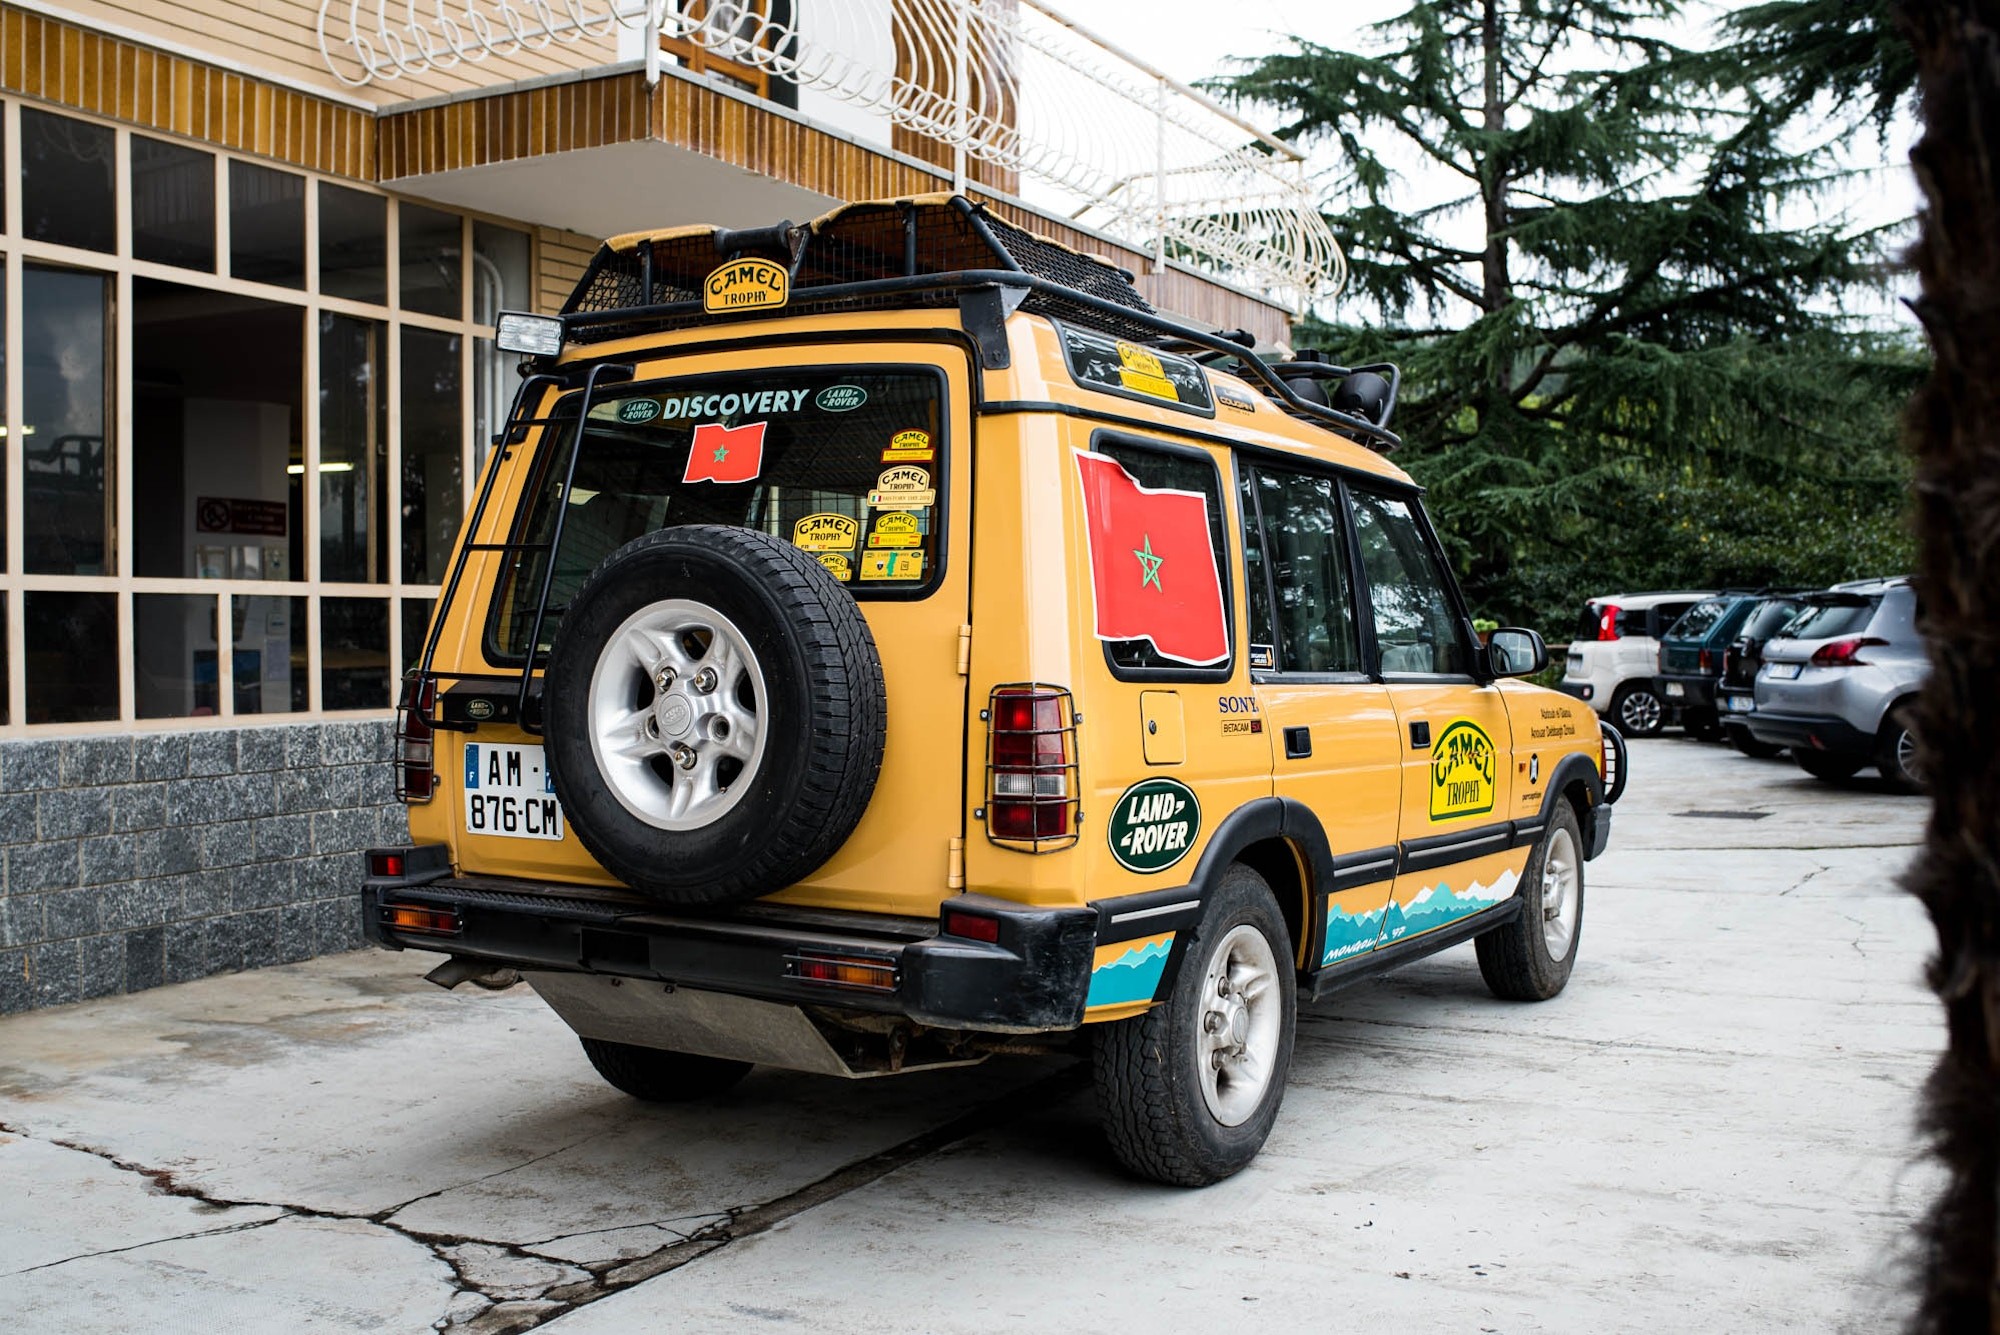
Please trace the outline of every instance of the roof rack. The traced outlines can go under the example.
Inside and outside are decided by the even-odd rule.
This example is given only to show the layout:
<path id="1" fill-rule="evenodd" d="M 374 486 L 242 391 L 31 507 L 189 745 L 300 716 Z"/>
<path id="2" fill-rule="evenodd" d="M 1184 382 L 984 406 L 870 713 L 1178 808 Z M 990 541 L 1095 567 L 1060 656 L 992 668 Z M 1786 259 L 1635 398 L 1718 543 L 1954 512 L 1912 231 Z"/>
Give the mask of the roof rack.
<path id="1" fill-rule="evenodd" d="M 729 322 L 835 311 L 960 306 L 976 291 L 999 296 L 998 318 L 1018 308 L 1144 345 L 1189 344 L 1231 357 L 1262 382 L 1267 393 L 1287 413 L 1385 452 L 1401 442 L 1383 425 L 1300 398 L 1270 366 L 1238 341 L 1159 315 L 1134 286 L 1130 272 L 1013 225 L 963 195 L 937 194 L 846 205 L 811 222 L 741 230 L 696 225 L 614 237 L 598 250 L 561 312 L 566 342 L 586 344 L 713 323 L 717 317 L 704 310 L 703 282 L 721 261 L 764 259 L 787 270 L 790 297 L 782 308 L 731 313 Z"/>

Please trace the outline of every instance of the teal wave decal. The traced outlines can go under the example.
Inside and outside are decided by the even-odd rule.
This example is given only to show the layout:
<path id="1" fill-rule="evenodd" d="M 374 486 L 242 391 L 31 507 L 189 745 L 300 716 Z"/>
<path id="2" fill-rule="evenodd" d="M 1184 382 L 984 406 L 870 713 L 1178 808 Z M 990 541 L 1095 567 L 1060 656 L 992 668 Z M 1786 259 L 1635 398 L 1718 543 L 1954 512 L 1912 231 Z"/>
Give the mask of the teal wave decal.
<path id="1" fill-rule="evenodd" d="M 1086 1001 L 1086 1007 L 1123 1004 L 1153 1000 L 1172 944 L 1154 942 L 1140 949 L 1128 951 L 1114 960 L 1094 968 Z"/>

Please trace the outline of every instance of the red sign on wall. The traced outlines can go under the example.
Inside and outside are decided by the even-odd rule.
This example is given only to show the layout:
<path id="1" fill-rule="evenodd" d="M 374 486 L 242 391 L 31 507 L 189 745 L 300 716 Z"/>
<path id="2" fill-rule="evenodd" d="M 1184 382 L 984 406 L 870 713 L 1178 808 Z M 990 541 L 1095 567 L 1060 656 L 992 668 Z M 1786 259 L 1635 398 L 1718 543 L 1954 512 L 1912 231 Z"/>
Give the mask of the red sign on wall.
<path id="1" fill-rule="evenodd" d="M 288 506 L 283 502 L 238 498 L 197 497 L 196 506 L 196 528 L 198 532 L 271 537 L 285 537 L 288 531 Z"/>

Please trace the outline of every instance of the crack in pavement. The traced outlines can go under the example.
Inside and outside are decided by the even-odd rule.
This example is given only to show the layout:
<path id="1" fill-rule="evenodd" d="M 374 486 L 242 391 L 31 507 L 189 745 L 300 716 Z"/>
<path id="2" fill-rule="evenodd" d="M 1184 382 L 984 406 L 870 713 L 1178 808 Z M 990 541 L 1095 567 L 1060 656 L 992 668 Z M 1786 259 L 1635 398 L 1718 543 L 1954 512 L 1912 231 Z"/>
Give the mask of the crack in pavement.
<path id="1" fill-rule="evenodd" d="M 432 1328 L 467 1335 L 514 1335 L 688 1264 L 860 1188 L 976 1134 L 1016 1120 L 1081 1090 L 1087 1082 L 1088 1066 L 1077 1062 L 1033 1081 L 942 1124 L 847 1165 L 807 1185 L 761 1204 L 732 1207 L 714 1222 L 638 1257 L 588 1263 L 561 1262 L 526 1248 L 539 1244 L 516 1244 L 472 1236 L 432 1232 L 400 1224 L 392 1216 L 416 1203 L 529 1166 L 564 1151 L 557 1149 L 494 1174 L 424 1194 L 372 1212 L 330 1210 L 285 1202 L 245 1200 L 218 1196 L 179 1179 L 174 1170 L 149 1167 L 97 1147 L 0 1122 L 0 1132 L 92 1156 L 146 1180 L 151 1190 L 215 1207 L 280 1210 L 276 1218 L 211 1229 L 43 1263 L 35 1269 L 182 1240 L 245 1231 L 295 1218 L 364 1223 L 383 1228 L 424 1248 L 450 1271 L 454 1281 L 446 1312 Z M 528 1265 L 584 1270 L 589 1278 L 550 1286 L 532 1300 L 493 1294 L 494 1282 L 481 1282 L 465 1259 L 451 1254 L 453 1248 L 488 1248 Z M 460 1315 L 452 1309 L 463 1295 L 484 1305 Z"/>
<path id="2" fill-rule="evenodd" d="M 148 1240 L 119 1247 L 106 1248 L 40 1263 L 0 1275 L 0 1278 L 10 1278 L 93 1258 L 119 1254 L 182 1241 L 242 1232 L 263 1228 L 278 1222 L 286 1216 L 281 1214 L 273 1218 L 250 1221 Z M 62 1148 L 74 1148 L 69 1146 L 58 1146 Z"/>

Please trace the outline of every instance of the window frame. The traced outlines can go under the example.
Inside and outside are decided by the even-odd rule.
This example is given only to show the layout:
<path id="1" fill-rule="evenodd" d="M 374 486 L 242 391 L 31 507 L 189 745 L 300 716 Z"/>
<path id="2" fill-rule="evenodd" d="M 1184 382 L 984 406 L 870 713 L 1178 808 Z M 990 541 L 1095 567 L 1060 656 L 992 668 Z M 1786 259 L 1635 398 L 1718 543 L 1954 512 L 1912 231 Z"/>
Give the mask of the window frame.
<path id="1" fill-rule="evenodd" d="M 1326 672 L 1251 667 L 1250 675 L 1252 683 L 1277 682 L 1305 684 L 1363 684 L 1375 679 L 1369 670 L 1374 650 L 1372 617 L 1366 616 L 1351 513 L 1339 471 L 1314 466 L 1315 461 L 1282 454 L 1250 456 L 1235 451 L 1240 490 L 1247 494 L 1256 513 L 1260 551 L 1264 552 L 1264 592 L 1274 634 L 1280 622 L 1277 586 L 1270 569 L 1270 531 L 1264 517 L 1261 492 L 1252 479 L 1261 467 L 1292 472 L 1297 476 L 1320 478 L 1330 483 L 1334 520 L 1339 530 L 1342 556 L 1348 567 L 1348 603 L 1356 634 L 1356 645 L 1361 667 L 1356 671 Z M 1241 544 L 1246 603 L 1252 597 L 1247 540 Z M 1282 662 L 1282 643 L 1271 644 L 1274 664 Z"/>
<path id="2" fill-rule="evenodd" d="M 951 478 L 951 445 L 954 438 L 950 376 L 943 365 L 933 362 L 885 362 L 801 363 L 795 370 L 839 376 L 891 373 L 921 373 L 934 380 L 937 391 L 939 433 L 934 445 L 932 488 L 936 493 L 936 558 L 918 585 L 863 587 L 858 578 L 844 586 L 857 602 L 915 602 L 930 598 L 941 588 L 950 566 Z M 512 513 L 506 517 L 507 545 L 522 544 L 538 497 L 559 454 L 548 446 L 567 437 L 555 433 L 557 403 L 582 392 L 581 380 L 568 387 L 550 387 L 556 398 L 545 413 L 537 402 L 525 405 L 523 410 L 550 419 L 536 441 L 534 456 L 526 461 L 527 480 L 514 492 Z M 488 668 L 520 671 L 534 650 L 515 655 L 502 650 L 498 637 L 505 578 L 492 583 L 481 619 L 480 652 Z M 623 382 L 599 393 L 603 397 L 625 397 L 664 392 L 662 387 L 691 380 L 721 376 L 767 376 L 783 368 L 752 366 Z M 525 447 L 509 444 L 508 450 Z"/>
<path id="3" fill-rule="evenodd" d="M 1360 622 L 1364 641 L 1364 663 L 1372 680 L 1386 684 L 1405 683 L 1413 684 L 1482 683 L 1492 680 L 1481 672 L 1482 659 L 1463 595 L 1417 490 L 1392 486 L 1353 486 L 1345 475 L 1339 479 L 1346 510 L 1346 525 L 1354 567 L 1357 594 L 1365 614 Z M 1456 634 L 1472 668 L 1465 673 L 1386 673 L 1381 668 L 1379 640 L 1375 632 L 1373 587 L 1364 562 L 1353 507 L 1354 492 L 1396 500 L 1408 507 L 1420 542 L 1429 554 L 1440 577 Z"/>
<path id="4" fill-rule="evenodd" d="M 1230 574 L 1232 541 L 1240 554 L 1241 530 L 1232 530 L 1229 482 L 1233 481 L 1234 468 L 1225 471 L 1213 450 L 1198 445 L 1167 441 L 1131 428 L 1095 426 L 1089 435 L 1087 449 L 1104 454 L 1103 446 L 1134 448 L 1201 462 L 1212 470 L 1217 486 L 1217 502 L 1224 551 L 1215 553 L 1217 577 L 1221 586 L 1225 624 L 1230 653 L 1222 663 L 1206 666 L 1179 664 L 1156 666 L 1129 666 L 1119 664 L 1112 655 L 1112 641 L 1098 640 L 1104 664 L 1114 680 L 1132 682 L 1226 683 L 1234 680 L 1241 647 L 1237 635 L 1237 608 Z M 1088 571 L 1087 557 L 1080 568 Z"/>
<path id="5" fill-rule="evenodd" d="M 407 311 L 400 301 L 397 235 L 404 197 L 368 182 L 267 158 L 154 126 L 137 125 L 11 93 L 0 99 L 0 153 L 13 187 L 0 192 L 0 267 L 4 267 L 6 363 L 0 420 L 13 435 L 27 419 L 23 393 L 23 272 L 30 265 L 79 271 L 104 279 L 110 307 L 106 324 L 107 558 L 101 575 L 29 574 L 24 558 L 24 476 L 18 450 L 9 452 L 4 464 L 5 540 L 0 546 L 0 701 L 0 738 L 136 733 L 386 717 L 393 706 L 395 685 L 421 644 L 404 633 L 404 604 L 437 601 L 440 585 L 405 583 L 400 568 L 386 569 L 377 582 L 327 581 L 320 570 L 322 521 L 314 481 L 319 476 L 319 316 L 333 314 L 370 321 L 383 327 L 379 393 L 397 395 L 402 331 L 416 327 L 459 337 L 461 502 L 470 502 L 484 458 L 473 389 L 495 330 L 474 320 L 470 302 L 474 222 L 512 230 L 528 240 L 528 290 L 506 304 L 534 304 L 547 259 L 543 230 L 528 222 L 456 208 L 443 209 L 459 217 L 461 306 L 456 319 Z M 142 576 L 136 573 L 134 514 L 146 497 L 134 495 L 136 387 L 134 283 L 149 279 L 189 287 L 204 287 L 289 307 L 302 326 L 298 461 L 306 486 L 293 522 L 305 552 L 301 569 L 286 580 Z M 218 652 L 217 713 L 143 718 L 138 715 L 135 599 L 152 594 L 194 595 L 211 602 L 217 626 L 231 626 L 244 598 L 305 598 L 303 674 L 308 678 L 304 708 L 238 713 L 232 653 Z M 108 130 L 112 136 L 113 246 L 106 252 L 24 235 L 20 117 L 30 110 Z M 98 720 L 28 723 L 26 601 L 32 593 L 112 594 L 117 608 L 115 643 L 103 647 L 117 662 L 117 691 Z M 206 154 L 215 180 L 214 268 L 207 270 L 136 258 L 132 161 L 135 138 Z M 230 272 L 230 179 L 235 161 L 303 177 L 305 283 L 299 287 L 254 281 Z M 383 200 L 384 289 L 378 302 L 331 296 L 322 287 L 317 240 L 321 187 L 329 185 Z M 363 598 L 381 602 L 389 623 L 380 702 L 364 707 L 327 710 L 322 701 L 326 662 L 320 600 L 326 597 Z M 399 477 L 402 462 L 400 414 L 390 414 L 385 474 Z M 401 505 L 390 505 L 384 527 L 392 558 L 400 549 Z"/>

